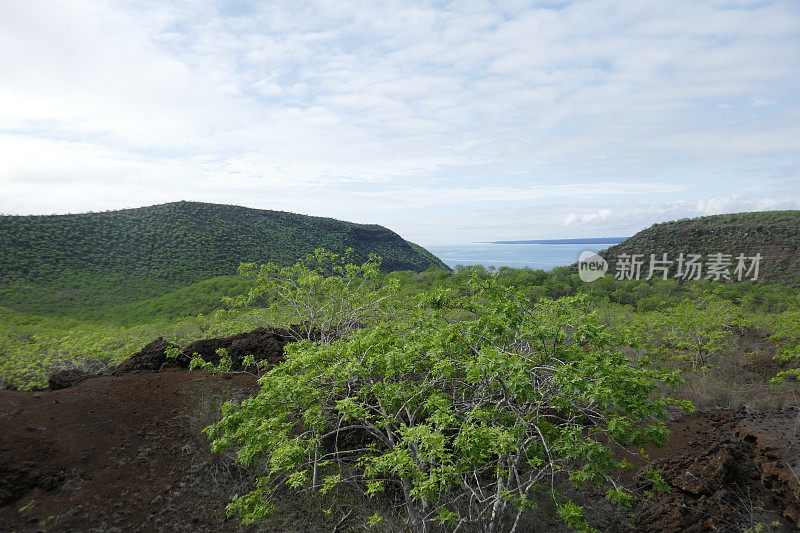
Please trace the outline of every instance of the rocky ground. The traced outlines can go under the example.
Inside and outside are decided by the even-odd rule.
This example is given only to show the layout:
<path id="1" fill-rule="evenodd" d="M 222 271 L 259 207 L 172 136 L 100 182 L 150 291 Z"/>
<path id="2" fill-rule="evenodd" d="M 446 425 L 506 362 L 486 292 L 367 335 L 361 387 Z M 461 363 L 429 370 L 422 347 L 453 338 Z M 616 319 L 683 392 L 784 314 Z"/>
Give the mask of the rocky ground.
<path id="1" fill-rule="evenodd" d="M 0 531 L 248 531 L 236 518 L 227 518 L 224 509 L 231 496 L 248 488 L 252 475 L 236 466 L 230 456 L 212 455 L 201 429 L 215 420 L 220 404 L 227 399 L 240 399 L 255 392 L 257 384 L 254 376 L 245 372 L 217 375 L 179 368 L 185 361 L 170 362 L 163 358 L 164 341 L 156 341 L 108 375 L 91 377 L 77 373 L 55 376 L 51 389 L 39 391 L 0 390 Z M 800 520 L 800 416 L 797 407 L 755 409 L 744 407 L 734 410 L 712 409 L 676 418 L 668 423 L 674 436 L 665 448 L 651 451 L 647 460 L 638 460 L 626 481 L 653 495 L 637 501 L 628 512 L 619 513 L 604 524 L 606 531 L 793 531 Z M 258 531 L 331 531 L 340 521 L 323 515 L 306 501 L 288 498 L 280 503 L 280 514 Z M 203 341 L 193 349 L 212 357 L 218 347 L 226 347 L 236 363 L 237 345 L 249 353 L 261 345 L 265 358 L 278 358 L 288 337 L 281 331 L 259 330 L 233 337 Z M 671 489 L 667 492 L 651 490 L 645 474 L 649 467 L 660 469 Z"/>
<path id="2" fill-rule="evenodd" d="M 721 531 L 774 531 L 794 531 L 800 520 L 800 483 L 794 473 L 798 471 L 800 444 L 800 430 L 797 407 L 757 412 L 718 410 L 681 417 L 668 425 L 673 433 L 669 444 L 662 449 L 651 451 L 648 463 L 638 462 L 638 486 L 647 488 L 646 466 L 660 469 L 670 488 L 669 492 L 653 491 L 653 498 L 642 498 L 635 507 L 634 525 L 640 530 L 680 532 Z"/>

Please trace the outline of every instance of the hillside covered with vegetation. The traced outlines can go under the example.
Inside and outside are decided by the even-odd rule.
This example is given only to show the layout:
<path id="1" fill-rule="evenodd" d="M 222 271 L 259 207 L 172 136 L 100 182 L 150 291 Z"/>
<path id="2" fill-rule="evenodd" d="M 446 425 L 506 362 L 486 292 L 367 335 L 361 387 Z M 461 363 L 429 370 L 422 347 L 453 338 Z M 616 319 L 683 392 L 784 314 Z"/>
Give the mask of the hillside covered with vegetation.
<path id="1" fill-rule="evenodd" d="M 675 530 L 702 523 L 739 530 L 780 523 L 791 527 L 791 504 L 800 493 L 789 468 L 800 458 L 798 450 L 769 448 L 763 453 L 780 454 L 790 467 L 764 463 L 755 442 L 784 442 L 774 428 L 792 428 L 796 415 L 799 289 L 773 283 L 603 279 L 587 284 L 568 266 L 552 270 L 468 268 L 380 273 L 374 264 L 344 265 L 338 257 L 320 252 L 293 267 L 243 268 L 243 276 L 214 278 L 142 303 L 120 304 L 105 318 L 43 317 L 0 309 L 0 387 L 26 389 L 46 386 L 52 372 L 63 369 L 106 373 L 61 393 L 5 391 L 9 401 L 61 410 L 68 397 L 83 414 L 97 387 L 113 385 L 137 391 L 160 379 L 159 402 L 177 402 L 198 436 L 204 426 L 215 454 L 193 439 L 197 453 L 183 462 L 185 440 L 176 440 L 173 422 L 152 431 L 162 445 L 144 442 L 119 455 L 120 465 L 146 448 L 173 467 L 179 455 L 188 487 L 215 487 L 214 506 L 226 505 L 229 513 L 279 531 L 294 508 L 297 529 L 329 532 L 331 523 L 346 522 L 346 531 L 453 531 L 461 521 L 468 531 L 561 531 L 564 527 L 616 531 Z M 282 364 L 251 370 L 262 378 L 244 395 L 203 396 L 186 383 L 199 377 L 183 377 L 168 366 L 168 342 L 186 356 L 201 351 L 189 364 L 238 381 L 246 377 L 231 359 L 256 348 L 240 340 L 257 326 L 292 332 L 302 340 L 286 345 Z M 65 485 L 36 499 L 23 489 L 5 510 L 15 521 L 52 518 L 53 526 L 97 523 L 99 510 L 88 508 L 75 516 L 54 512 L 63 493 L 90 498 L 92 489 Z M 135 489 L 143 509 L 114 519 L 121 529 L 134 529 L 151 514 L 152 489 L 168 499 L 167 474 L 160 471 Z M 150 357 L 159 345 L 161 373 L 121 374 L 117 365 L 135 352 Z M 65 439 L 89 426 L 87 418 L 76 415 L 74 424 L 60 428 Z M 646 443 L 668 446 L 646 458 L 634 453 Z M 105 426 L 92 427 L 105 446 L 96 455 L 107 463 Z M 169 511 L 163 519 L 183 524 L 187 516 Z M 130 324 L 111 323 L 111 317 L 128 312 Z M 614 453 L 625 446 L 633 465 Z M 761 476 L 772 476 L 781 483 L 765 486 Z M 224 336 L 231 351 L 216 349 Z M 131 477 L 138 476 L 138 463 L 130 462 Z M 234 296 L 233 301 L 214 303 L 221 295 Z M 42 393 L 62 403 L 44 403 Z M 199 317 L 197 308 L 217 309 Z M 23 457 L 28 448 L 14 444 Z"/>
<path id="2" fill-rule="evenodd" d="M 406 241 L 386 227 L 347 222 L 292 213 L 196 202 L 176 202 L 147 207 L 94 213 L 42 216 L 1 216 L 0 222 L 0 306 L 25 311 L 53 313 L 63 309 L 83 308 L 156 297 L 211 277 L 235 274 L 241 262 L 271 262 L 281 266 L 289 265 L 320 246 L 342 254 L 349 246 L 353 248 L 353 260 L 364 261 L 373 252 L 383 257 L 382 269 L 386 271 L 403 270 L 422 271 L 430 267 L 449 268 L 424 248 Z"/>
<path id="3" fill-rule="evenodd" d="M 656 224 L 636 234 L 618 245 L 611 247 L 601 254 L 609 263 L 613 272 L 620 254 L 643 254 L 643 275 L 647 275 L 650 253 L 660 258 L 666 252 L 668 260 L 676 261 L 680 253 L 701 255 L 704 261 L 717 254 L 731 255 L 731 272 L 736 268 L 736 258 L 740 253 L 747 257 L 761 256 L 758 280 L 767 283 L 779 283 L 797 286 L 800 282 L 800 210 L 784 211 L 749 212 L 708 216 L 672 221 Z M 669 277 L 674 277 L 677 272 L 677 263 L 672 263 Z"/>
<path id="4" fill-rule="evenodd" d="M 186 508 L 217 509 L 206 530 L 248 530 L 239 520 L 277 530 L 331 531 L 333 523 L 343 531 L 498 531 L 690 531 L 696 526 L 719 531 L 789 531 L 799 523 L 796 429 L 800 368 L 800 288 L 789 283 L 799 270 L 787 261 L 780 282 L 666 278 L 617 279 L 610 274 L 587 284 L 571 266 L 549 270 L 471 267 L 389 270 L 371 258 L 363 263 L 318 248 L 295 263 L 275 256 L 238 266 L 238 274 L 212 277 L 149 298 L 88 300 L 84 308 L 59 307 L 46 314 L 0 307 L 0 388 L 8 405 L 0 465 L 15 492 L 0 502 L 0 519 L 82 530 L 99 523 L 108 508 L 87 506 L 71 515 L 61 508 L 106 489 L 110 505 L 125 498 L 142 503 L 113 521 L 122 530 L 151 529 L 156 498 L 172 498 L 173 486 L 187 486 Z M 658 224 L 623 243 L 629 253 L 763 254 L 767 274 L 770 258 L 795 256 L 791 243 L 794 211 L 726 217 Z M 102 465 L 122 465 L 139 484 L 74 484 L 68 478 L 42 492 L 48 472 L 32 472 L 29 452 L 58 433 L 66 444 L 81 434 L 93 449 L 70 451 L 69 461 L 49 452 L 53 472 L 69 471 L 68 465 L 88 453 L 87 479 L 103 480 Z M 130 403 L 145 413 L 157 410 L 167 425 L 131 429 L 124 439 L 104 425 Z M 168 264 L 175 272 L 199 275 L 208 255 L 198 247 Z M 149 279 L 142 265 L 124 265 L 110 246 L 105 266 L 123 280 L 127 268 Z M 171 507 L 158 516 L 162 526 L 184 524 L 194 511 Z M 227 382 L 241 384 L 241 391 L 195 391 L 201 381 L 219 389 Z M 121 450 L 118 439 L 132 441 L 145 433 L 151 436 Z M 99 394 L 111 411 L 94 416 Z M 154 260 L 140 261 L 172 281 Z M 203 369 L 219 381 L 180 369 Z M 280 354 L 266 360 L 261 346 Z M 167 204 L 181 209 L 208 204 Z M 45 294 L 48 284 L 30 285 Z M 212 250 L 215 241 L 198 236 Z"/>

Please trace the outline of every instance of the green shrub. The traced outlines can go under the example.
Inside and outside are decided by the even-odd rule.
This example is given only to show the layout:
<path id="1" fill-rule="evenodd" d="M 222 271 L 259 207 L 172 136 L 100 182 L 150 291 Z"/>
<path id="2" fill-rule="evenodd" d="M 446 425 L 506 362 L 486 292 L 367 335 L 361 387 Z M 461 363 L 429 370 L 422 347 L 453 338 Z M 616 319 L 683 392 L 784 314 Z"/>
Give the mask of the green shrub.
<path id="1" fill-rule="evenodd" d="M 663 444 L 669 435 L 662 420 L 668 399 L 653 396 L 661 383 L 676 384 L 677 375 L 633 364 L 618 348 L 620 341 L 598 323 L 583 297 L 541 301 L 532 308 L 522 292 L 503 287 L 494 276 L 477 273 L 469 278 L 465 292 L 442 288 L 422 295 L 410 313 L 382 320 L 327 343 L 305 340 L 288 347 L 285 361 L 262 377 L 258 396 L 224 406 L 222 420 L 206 429 L 215 451 L 235 449 L 242 465 L 264 461 L 266 472 L 253 492 L 235 497 L 227 509 L 252 524 L 275 511 L 270 499 L 282 486 L 322 495 L 343 485 L 360 486 L 370 496 L 386 492 L 399 495 L 410 527 L 415 531 L 431 531 L 438 523 L 451 530 L 461 524 L 492 532 L 513 528 L 541 496 L 554 499 L 562 519 L 572 527 L 588 528 L 580 507 L 559 495 L 558 484 L 610 483 L 612 471 L 621 466 L 611 450 L 618 445 Z M 609 499 L 627 501 L 625 490 L 615 486 L 609 490 Z"/>

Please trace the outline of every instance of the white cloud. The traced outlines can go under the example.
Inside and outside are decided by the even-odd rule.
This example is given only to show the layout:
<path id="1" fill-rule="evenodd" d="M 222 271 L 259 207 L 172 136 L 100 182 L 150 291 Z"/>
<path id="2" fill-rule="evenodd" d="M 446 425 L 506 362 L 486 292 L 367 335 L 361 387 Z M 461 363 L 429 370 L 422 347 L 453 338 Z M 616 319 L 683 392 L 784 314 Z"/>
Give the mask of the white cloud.
<path id="1" fill-rule="evenodd" d="M 749 198 L 737 194 L 729 193 L 723 195 L 706 198 L 691 202 L 681 201 L 640 203 L 636 202 L 626 203 L 610 208 L 591 208 L 569 212 L 562 220 L 563 226 L 576 228 L 581 232 L 597 233 L 597 230 L 612 227 L 642 229 L 654 223 L 683 218 L 739 212 L 800 209 L 800 193 L 790 197 L 765 197 Z"/>
<path id="2" fill-rule="evenodd" d="M 114 208 L 177 199 L 203 199 L 385 223 L 421 242 L 479 238 L 504 239 L 525 230 L 529 239 L 545 231 L 588 231 L 594 223 L 622 230 L 652 219 L 716 210 L 788 205 L 800 182 L 800 7 L 792 0 L 733 2 L 587 0 L 552 8 L 546 4 L 477 2 L 446 4 L 345 1 L 252 3 L 251 9 L 230 9 L 224 1 L 70 2 L 32 0 L 0 3 L 0 48 L 15 51 L 0 57 L 0 211 L 34 213 Z M 771 189 L 782 179 L 788 196 L 778 202 Z"/>

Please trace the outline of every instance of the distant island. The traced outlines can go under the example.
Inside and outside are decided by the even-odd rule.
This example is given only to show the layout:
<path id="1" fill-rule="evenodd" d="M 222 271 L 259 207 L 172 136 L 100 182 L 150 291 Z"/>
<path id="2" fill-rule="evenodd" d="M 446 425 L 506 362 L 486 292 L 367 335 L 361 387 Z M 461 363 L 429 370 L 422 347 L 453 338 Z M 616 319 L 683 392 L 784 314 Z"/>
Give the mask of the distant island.
<path id="1" fill-rule="evenodd" d="M 618 244 L 626 240 L 629 237 L 601 237 L 599 238 L 589 238 L 534 240 L 512 240 L 490 241 L 489 244 Z"/>

